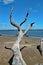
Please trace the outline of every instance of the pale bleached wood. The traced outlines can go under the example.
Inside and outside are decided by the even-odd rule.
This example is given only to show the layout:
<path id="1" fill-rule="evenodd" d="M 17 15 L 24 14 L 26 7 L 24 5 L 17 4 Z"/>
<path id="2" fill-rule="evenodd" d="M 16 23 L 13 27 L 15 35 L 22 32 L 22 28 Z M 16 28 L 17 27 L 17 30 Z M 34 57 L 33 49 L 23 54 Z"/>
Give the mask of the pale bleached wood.
<path id="1" fill-rule="evenodd" d="M 12 18 L 12 13 L 14 9 L 15 8 L 12 8 L 10 14 L 10 21 L 11 25 L 15 26 L 18 30 L 20 30 L 20 26 L 15 23 Z"/>
<path id="2" fill-rule="evenodd" d="M 26 29 L 24 32 L 24 35 L 28 32 L 35 23 L 36 22 L 32 22 Z"/>
<path id="3" fill-rule="evenodd" d="M 12 25 L 16 27 L 18 27 L 16 28 L 20 31 L 19 32 L 17 39 L 14 43 L 14 44 L 11 49 L 13 50 L 13 54 L 14 54 L 12 65 L 26 65 L 26 63 L 23 58 L 21 53 L 19 45 L 22 40 L 24 36 L 32 26 L 33 26 L 34 22 L 29 25 L 31 26 L 27 26 L 29 27 L 24 31 L 24 34 L 20 27 L 24 22 L 26 22 L 28 15 L 28 11 L 25 18 L 23 22 L 22 21 L 20 25 L 15 24 L 15 22 L 13 22 L 12 17 L 13 7 L 11 10 L 10 17 L 10 21 L 11 25 Z"/>

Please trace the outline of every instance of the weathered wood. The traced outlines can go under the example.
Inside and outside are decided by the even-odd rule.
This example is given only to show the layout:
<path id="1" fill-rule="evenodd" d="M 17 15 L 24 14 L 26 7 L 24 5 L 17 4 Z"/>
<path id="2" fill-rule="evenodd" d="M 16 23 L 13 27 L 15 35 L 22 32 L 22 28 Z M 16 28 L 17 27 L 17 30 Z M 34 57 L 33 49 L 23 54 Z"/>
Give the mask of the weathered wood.
<path id="1" fill-rule="evenodd" d="M 26 31 L 25 29 L 24 34 L 20 27 L 27 19 L 28 15 L 28 11 L 27 13 L 24 21 L 20 23 L 22 24 L 18 25 L 14 23 L 16 22 L 13 22 L 12 17 L 12 13 L 14 8 L 11 9 L 10 17 L 10 21 L 11 25 L 15 26 L 18 30 L 19 32 L 17 39 L 14 43 L 14 44 L 11 49 L 13 50 L 13 56 L 14 54 L 13 58 L 12 65 L 26 65 L 25 61 L 23 60 L 22 56 L 19 45 L 23 38 L 23 37 L 33 25 L 34 23 L 34 22 L 30 24 L 30 27 L 29 25 L 27 29 L 26 27 Z"/>

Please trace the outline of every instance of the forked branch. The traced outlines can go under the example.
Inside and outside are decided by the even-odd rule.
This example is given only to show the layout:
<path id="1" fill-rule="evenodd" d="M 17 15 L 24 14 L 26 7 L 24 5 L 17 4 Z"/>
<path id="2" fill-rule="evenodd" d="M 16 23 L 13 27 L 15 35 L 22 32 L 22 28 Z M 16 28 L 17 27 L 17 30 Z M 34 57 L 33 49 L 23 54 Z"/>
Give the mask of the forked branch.
<path id="1" fill-rule="evenodd" d="M 27 18 L 29 14 L 28 11 L 26 15 L 26 16 L 23 22 L 20 23 L 20 27 L 25 21 L 26 23 Z"/>
<path id="2" fill-rule="evenodd" d="M 12 18 L 12 13 L 14 9 L 15 8 L 12 8 L 10 14 L 10 21 L 11 25 L 15 26 L 20 32 L 20 26 L 15 23 Z"/>

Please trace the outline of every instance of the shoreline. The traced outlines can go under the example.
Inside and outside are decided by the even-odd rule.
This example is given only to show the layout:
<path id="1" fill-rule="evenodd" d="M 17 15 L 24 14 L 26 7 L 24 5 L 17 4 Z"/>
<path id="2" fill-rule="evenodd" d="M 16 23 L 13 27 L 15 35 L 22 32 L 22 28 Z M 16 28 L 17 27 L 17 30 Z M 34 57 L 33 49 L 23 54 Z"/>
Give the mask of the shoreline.
<path id="1" fill-rule="evenodd" d="M 12 37 L 17 37 L 19 35 L 1 35 L 0 33 L 0 37 L 3 36 L 9 37 L 7 36 L 11 37 L 14 36 Z M 39 37 L 31 36 L 25 36 L 23 37 L 34 38 L 43 38 L 43 37 Z"/>

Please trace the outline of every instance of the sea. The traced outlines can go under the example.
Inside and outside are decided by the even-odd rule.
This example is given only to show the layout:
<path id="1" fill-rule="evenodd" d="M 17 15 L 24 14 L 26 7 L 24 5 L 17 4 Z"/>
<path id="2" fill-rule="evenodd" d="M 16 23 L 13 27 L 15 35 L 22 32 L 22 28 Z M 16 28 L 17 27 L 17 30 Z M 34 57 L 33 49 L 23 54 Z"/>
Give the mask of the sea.
<path id="1" fill-rule="evenodd" d="M 43 29 L 33 29 L 35 30 L 31 29 L 33 30 L 29 30 L 25 36 L 30 37 L 36 37 L 43 38 Z M 17 36 L 18 35 L 18 31 L 16 30 L 0 30 L 0 36 L 5 36 L 3 35 L 8 36 Z M 24 29 L 23 32 L 25 31 Z"/>

